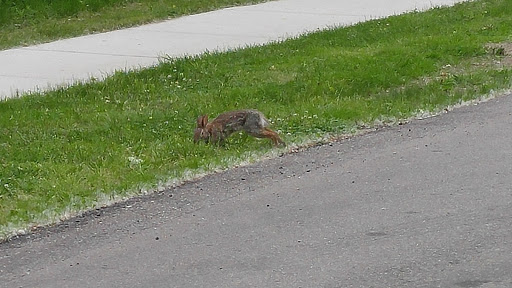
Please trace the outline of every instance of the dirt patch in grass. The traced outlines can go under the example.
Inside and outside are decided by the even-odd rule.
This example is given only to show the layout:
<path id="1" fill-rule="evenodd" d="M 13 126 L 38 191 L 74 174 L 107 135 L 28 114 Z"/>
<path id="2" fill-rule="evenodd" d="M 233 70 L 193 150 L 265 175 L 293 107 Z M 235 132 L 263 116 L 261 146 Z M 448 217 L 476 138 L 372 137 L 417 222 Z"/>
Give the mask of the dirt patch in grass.
<path id="1" fill-rule="evenodd" d="M 495 64 L 504 68 L 512 67 L 512 42 L 504 42 L 500 43 L 490 43 L 485 46 L 487 47 L 485 47 L 489 54 L 493 56 L 497 57 L 497 59 L 495 59 Z"/>
<path id="2" fill-rule="evenodd" d="M 442 67 L 439 72 L 436 72 L 436 75 L 423 77 L 419 81 L 414 81 L 409 84 L 417 85 L 419 84 L 424 86 L 428 85 L 434 81 L 438 81 L 442 84 L 450 83 L 454 78 L 465 74 L 469 74 L 477 70 L 484 69 L 489 71 L 494 70 L 498 70 L 510 69 L 512 66 L 512 42 L 503 42 L 499 43 L 487 43 L 484 47 L 488 54 L 468 59 L 456 65 L 448 63 Z"/>

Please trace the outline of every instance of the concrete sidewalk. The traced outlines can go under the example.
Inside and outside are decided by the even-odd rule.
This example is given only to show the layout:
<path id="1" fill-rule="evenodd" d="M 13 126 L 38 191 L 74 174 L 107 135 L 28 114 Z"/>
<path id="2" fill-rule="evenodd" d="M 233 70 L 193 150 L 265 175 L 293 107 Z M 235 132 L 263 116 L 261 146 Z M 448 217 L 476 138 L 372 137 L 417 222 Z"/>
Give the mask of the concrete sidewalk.
<path id="1" fill-rule="evenodd" d="M 101 79 L 115 71 L 155 65 L 162 56 L 168 55 L 173 57 L 198 54 L 206 51 L 223 50 L 280 40 L 327 27 L 348 25 L 367 20 L 398 14 L 416 9 L 422 10 L 441 5 L 452 5 L 463 0 L 282 0 L 257 5 L 231 8 L 183 17 L 159 23 L 105 33 L 73 38 L 29 47 L 0 51 L 0 100 L 30 91 L 45 90 L 55 86 L 71 84 L 76 81 L 88 80 L 92 77 Z"/>

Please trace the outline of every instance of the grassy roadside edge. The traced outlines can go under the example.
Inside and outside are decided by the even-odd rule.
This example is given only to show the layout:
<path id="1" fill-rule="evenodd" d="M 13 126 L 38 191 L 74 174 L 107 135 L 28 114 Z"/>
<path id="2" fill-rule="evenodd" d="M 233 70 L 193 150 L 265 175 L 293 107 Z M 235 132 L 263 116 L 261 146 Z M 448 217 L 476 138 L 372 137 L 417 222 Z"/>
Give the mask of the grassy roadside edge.
<path id="1" fill-rule="evenodd" d="M 129 190 L 123 195 L 116 195 L 113 197 L 108 197 L 104 194 L 100 194 L 97 203 L 93 206 L 89 208 L 75 211 L 71 209 L 63 213 L 56 213 L 52 215 L 47 215 L 47 221 L 40 222 L 27 225 L 6 225 L 0 232 L 0 243 L 4 242 L 16 237 L 21 237 L 45 228 L 49 226 L 55 226 L 83 215 L 88 212 L 122 203 L 130 200 L 136 197 L 142 197 L 172 189 L 190 182 L 200 181 L 202 178 L 217 174 L 233 168 L 245 167 L 261 161 L 266 161 L 281 157 L 285 154 L 300 153 L 317 146 L 328 145 L 334 142 L 339 142 L 346 141 L 355 137 L 363 137 L 369 133 L 373 133 L 379 130 L 406 124 L 412 121 L 427 119 L 433 117 L 437 117 L 463 107 L 482 104 L 497 98 L 512 94 L 512 88 L 490 92 L 492 93 L 481 95 L 477 98 L 444 107 L 431 111 L 419 111 L 413 116 L 403 119 L 381 119 L 377 120 L 372 123 L 359 123 L 359 128 L 353 127 L 353 133 L 341 134 L 326 134 L 320 137 L 305 139 L 298 143 L 294 143 L 287 147 L 261 154 L 248 153 L 244 159 L 236 159 L 237 161 L 230 163 L 226 166 L 216 166 L 203 169 L 188 170 L 184 172 L 182 177 L 170 179 L 166 182 L 162 182 L 155 185 L 141 184 L 137 188 Z"/>
<path id="2" fill-rule="evenodd" d="M 389 125 L 393 125 L 400 121 L 408 121 L 412 119 L 428 117 L 442 113 L 445 109 L 449 110 L 455 108 L 459 105 L 466 105 L 488 100 L 507 92 L 508 87 L 503 87 L 497 92 L 493 92 L 485 94 L 475 94 L 477 100 L 464 100 L 459 103 L 430 109 L 420 109 L 417 111 L 413 111 L 412 115 L 404 118 L 390 117 L 389 118 L 383 117 L 375 119 L 369 122 L 360 121 L 353 127 L 347 127 L 351 132 L 344 136 L 338 133 L 317 135 L 312 138 L 314 140 L 307 140 L 307 137 L 301 141 L 298 138 L 297 144 L 291 147 L 290 151 L 305 149 L 309 146 L 328 142 L 331 138 L 344 137 L 352 137 L 349 135 L 356 135 L 363 134 L 375 128 Z M 258 151 L 254 154 L 250 151 L 246 154 L 242 154 L 243 158 L 248 157 L 249 161 L 242 161 L 238 159 L 239 162 L 232 162 L 209 166 L 199 174 L 204 174 L 211 169 L 212 173 L 228 168 L 232 165 L 244 165 L 252 163 L 251 161 L 257 161 L 259 157 L 270 158 L 274 157 L 283 151 L 272 150 L 270 151 Z M 135 189 L 129 190 L 127 194 L 122 196 L 116 195 L 112 198 L 107 197 L 108 201 L 118 202 L 136 195 L 155 192 L 166 186 L 178 185 L 182 182 L 178 180 L 167 182 L 153 186 L 151 185 L 141 185 Z M 70 210 L 65 213 L 65 218 L 82 213 Z M 184 171 L 192 178 L 183 181 L 188 181 L 197 179 L 195 173 Z M 27 232 L 27 230 L 23 231 L 20 229 L 16 232 Z M 60 218 L 59 215 L 55 215 L 56 218 Z M 449 81 L 454 79 L 447 78 Z M 16 229 L 12 227 L 11 231 Z"/>

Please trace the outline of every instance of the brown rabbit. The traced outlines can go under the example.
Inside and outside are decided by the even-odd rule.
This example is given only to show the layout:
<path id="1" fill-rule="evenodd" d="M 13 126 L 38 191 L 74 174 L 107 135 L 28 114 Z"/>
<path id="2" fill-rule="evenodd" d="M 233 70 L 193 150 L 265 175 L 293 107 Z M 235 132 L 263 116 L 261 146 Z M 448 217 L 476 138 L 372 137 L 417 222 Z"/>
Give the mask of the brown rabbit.
<path id="1" fill-rule="evenodd" d="M 261 138 L 270 138 L 275 146 L 286 146 L 277 133 L 268 128 L 269 122 L 263 114 L 263 113 L 257 110 L 238 110 L 236 111 L 231 111 L 220 114 L 216 119 L 209 123 L 208 122 L 208 116 L 206 115 L 199 116 L 197 120 L 197 127 L 194 134 L 194 142 L 196 143 L 201 140 L 218 144 L 221 144 L 228 136 L 237 131 L 243 130 L 248 134 L 254 137 Z"/>

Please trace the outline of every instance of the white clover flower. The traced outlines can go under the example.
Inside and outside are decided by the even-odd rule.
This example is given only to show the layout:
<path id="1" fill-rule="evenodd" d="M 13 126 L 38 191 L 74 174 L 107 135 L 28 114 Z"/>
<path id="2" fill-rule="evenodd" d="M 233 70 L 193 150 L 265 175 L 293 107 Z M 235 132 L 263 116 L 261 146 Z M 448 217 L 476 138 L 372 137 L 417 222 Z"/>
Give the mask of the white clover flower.
<path id="1" fill-rule="evenodd" d="M 142 159 L 135 157 L 132 156 L 128 157 L 128 159 L 129 163 L 130 161 L 130 165 L 139 165 L 144 162 L 143 161 Z"/>

